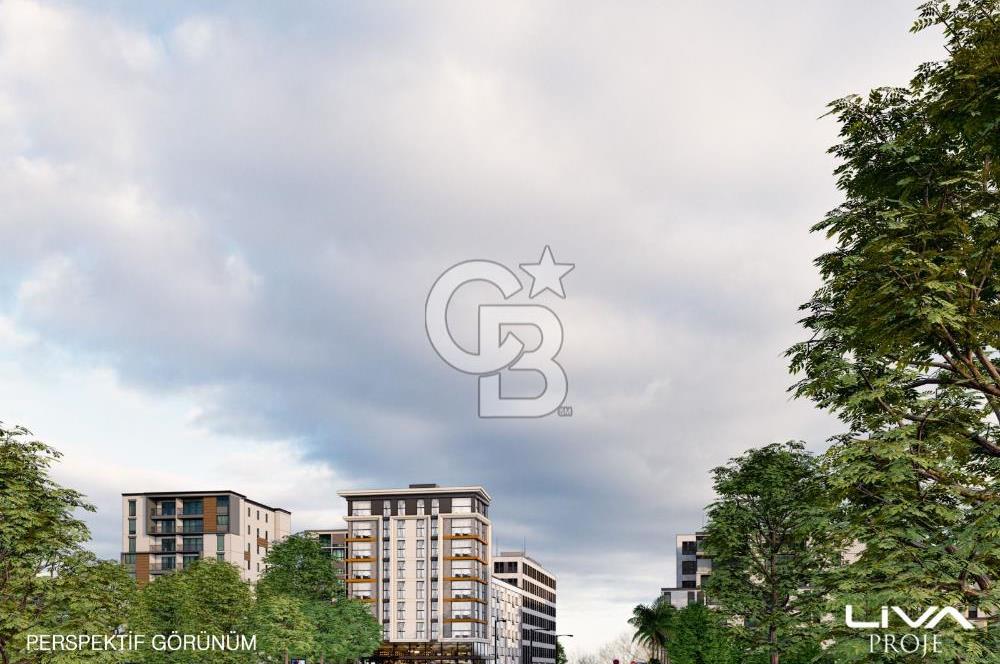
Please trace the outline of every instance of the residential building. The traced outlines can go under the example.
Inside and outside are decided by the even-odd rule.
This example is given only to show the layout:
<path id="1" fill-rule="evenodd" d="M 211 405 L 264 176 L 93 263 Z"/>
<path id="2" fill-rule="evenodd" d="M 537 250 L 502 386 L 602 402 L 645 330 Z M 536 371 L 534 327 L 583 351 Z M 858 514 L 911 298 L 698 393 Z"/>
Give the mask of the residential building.
<path id="1" fill-rule="evenodd" d="M 495 650 L 495 660 L 497 664 L 521 664 L 522 658 L 521 642 L 522 638 L 522 609 L 526 593 L 511 582 L 492 575 L 490 582 L 490 614 L 489 629 L 493 631 L 493 643 Z"/>
<path id="2" fill-rule="evenodd" d="M 271 507 L 231 490 L 216 491 L 144 492 L 122 494 L 122 562 L 141 585 L 156 577 L 186 567 L 199 558 L 213 558 L 230 562 L 239 568 L 243 579 L 255 583 L 263 569 L 263 561 L 271 544 L 289 536 L 291 515 L 288 510 Z"/>
<path id="3" fill-rule="evenodd" d="M 305 535 L 318 539 L 324 553 L 332 559 L 339 576 L 343 578 L 346 571 L 346 565 L 344 561 L 347 556 L 347 537 L 348 531 L 346 527 L 325 529 L 312 529 L 304 531 Z"/>
<path id="4" fill-rule="evenodd" d="M 507 582 L 523 591 L 521 618 L 521 664 L 554 664 L 556 649 L 556 579 L 549 571 L 523 551 L 497 553 L 493 559 L 493 574 L 495 578 Z"/>
<path id="5" fill-rule="evenodd" d="M 711 575 L 712 565 L 711 559 L 704 554 L 704 540 L 707 535 L 703 532 L 696 533 L 676 535 L 675 541 L 676 551 L 676 586 L 661 588 L 661 597 L 663 601 L 668 601 L 676 607 L 681 608 L 690 604 L 706 602 L 701 590 L 703 582 Z"/>
<path id="6" fill-rule="evenodd" d="M 491 496 L 480 486 L 444 487 L 433 484 L 411 484 L 408 488 L 342 491 L 338 494 L 347 500 L 347 534 L 346 581 L 350 597 L 369 603 L 383 630 L 383 644 L 372 659 L 377 662 L 484 661 L 491 657 L 492 645 L 488 626 L 492 528 L 488 513 Z"/>

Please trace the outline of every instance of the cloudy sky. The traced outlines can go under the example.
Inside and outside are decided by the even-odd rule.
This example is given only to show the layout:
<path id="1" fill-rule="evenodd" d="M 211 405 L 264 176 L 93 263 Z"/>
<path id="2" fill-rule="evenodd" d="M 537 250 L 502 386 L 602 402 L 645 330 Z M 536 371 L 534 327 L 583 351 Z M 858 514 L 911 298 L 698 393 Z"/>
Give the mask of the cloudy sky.
<path id="1" fill-rule="evenodd" d="M 937 34 L 908 35 L 914 0 L 813 2 L 455 3 L 169 3 L 95 2 L 84 5 L 1 0 L 0 25 L 0 421 L 24 424 L 65 453 L 57 478 L 86 492 L 100 510 L 89 518 L 96 552 L 116 558 L 120 545 L 118 495 L 125 490 L 229 488 L 292 510 L 295 530 L 338 522 L 344 508 L 336 490 L 424 482 L 482 484 L 492 493 L 496 538 L 502 549 L 526 547 L 560 578 L 560 631 L 576 633 L 570 652 L 592 649 L 624 629 L 629 608 L 673 583 L 673 534 L 702 526 L 702 506 L 712 498 L 707 471 L 748 446 L 797 437 L 819 449 L 838 424 L 806 403 L 790 402 L 783 350 L 798 337 L 796 308 L 819 283 L 810 260 L 827 245 L 807 229 L 838 201 L 826 148 L 836 139 L 835 123 L 821 117 L 827 100 L 876 85 L 905 83 L 917 62 L 942 56 Z M 564 279 L 566 299 L 539 295 L 562 319 L 572 417 L 489 421 L 476 418 L 476 379 L 450 368 L 433 353 L 424 331 L 424 303 L 434 279 L 451 264 L 481 257 L 511 266 L 537 260 L 544 246 L 577 268 Z"/>

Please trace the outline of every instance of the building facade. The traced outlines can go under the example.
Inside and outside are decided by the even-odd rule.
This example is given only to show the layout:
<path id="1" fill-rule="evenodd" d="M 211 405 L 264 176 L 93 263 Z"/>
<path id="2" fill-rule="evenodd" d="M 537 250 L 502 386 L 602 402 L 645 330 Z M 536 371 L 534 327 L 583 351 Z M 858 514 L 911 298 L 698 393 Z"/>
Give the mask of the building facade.
<path id="1" fill-rule="evenodd" d="M 493 632 L 493 644 L 496 664 L 521 664 L 522 652 L 521 646 L 522 634 L 522 610 L 526 593 L 509 582 L 493 576 L 490 581 L 490 616 L 489 627 Z"/>
<path id="2" fill-rule="evenodd" d="M 268 506 L 231 490 L 122 493 L 122 562 L 141 585 L 158 576 L 185 568 L 199 558 L 213 558 L 230 562 L 239 568 L 243 579 L 252 583 L 257 580 L 263 568 L 263 561 L 271 544 L 289 536 L 291 515 L 288 510 Z"/>
<path id="3" fill-rule="evenodd" d="M 493 560 L 493 576 L 523 591 L 521 615 L 521 664 L 554 664 L 556 651 L 556 579 L 549 571 L 522 551 L 498 553 Z"/>
<path id="4" fill-rule="evenodd" d="M 325 529 L 313 529 L 304 531 L 305 535 L 317 539 L 325 555 L 329 556 L 340 578 L 344 578 L 346 570 L 347 544 L 347 537 L 348 531 L 346 527 Z"/>
<path id="5" fill-rule="evenodd" d="M 433 484 L 414 484 L 404 489 L 351 490 L 338 493 L 347 500 L 346 579 L 349 596 L 370 604 L 383 629 L 383 644 L 373 659 L 380 662 L 447 661 L 485 661 L 493 655 L 489 620 L 492 525 L 489 519 L 490 495 L 481 487 L 443 487 Z"/>
<path id="6" fill-rule="evenodd" d="M 704 554 L 704 548 L 705 532 L 676 535 L 675 541 L 676 549 L 676 586 L 661 588 L 661 595 L 662 601 L 668 601 L 677 608 L 682 608 L 690 604 L 706 602 L 701 590 L 703 582 L 711 575 L 712 567 L 712 560 Z"/>

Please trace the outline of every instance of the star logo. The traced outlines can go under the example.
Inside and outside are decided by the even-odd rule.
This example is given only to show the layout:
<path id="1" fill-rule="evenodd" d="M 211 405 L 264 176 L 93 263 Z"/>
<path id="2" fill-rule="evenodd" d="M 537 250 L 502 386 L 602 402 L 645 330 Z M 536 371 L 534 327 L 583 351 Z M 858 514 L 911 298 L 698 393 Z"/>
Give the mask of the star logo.
<path id="1" fill-rule="evenodd" d="M 575 268 L 575 264 L 567 263 L 556 263 L 549 246 L 546 245 L 538 262 L 521 264 L 518 266 L 532 276 L 532 283 L 529 298 L 533 298 L 547 290 L 562 298 L 566 298 L 561 279 Z"/>

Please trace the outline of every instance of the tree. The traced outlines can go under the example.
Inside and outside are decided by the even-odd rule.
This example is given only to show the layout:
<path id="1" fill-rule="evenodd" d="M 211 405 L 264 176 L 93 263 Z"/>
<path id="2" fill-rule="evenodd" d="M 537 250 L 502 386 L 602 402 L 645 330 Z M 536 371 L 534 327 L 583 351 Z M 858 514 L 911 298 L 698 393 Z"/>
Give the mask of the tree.
<path id="1" fill-rule="evenodd" d="M 801 443 L 792 442 L 753 449 L 713 471 L 717 499 L 709 508 L 705 553 L 712 559 L 712 573 L 704 586 L 705 595 L 728 616 L 744 624 L 733 632 L 749 654 L 767 652 L 770 664 L 778 664 L 783 653 L 789 652 L 805 641 L 816 640 L 815 630 L 824 611 L 823 578 L 839 560 L 841 544 L 829 519 L 832 512 L 816 459 L 806 452 Z"/>
<path id="2" fill-rule="evenodd" d="M 187 635 L 205 634 L 209 636 L 242 635 L 248 638 L 255 634 L 258 626 L 254 624 L 254 603 L 250 586 L 242 580 L 238 569 L 230 563 L 202 558 L 186 569 L 160 577 L 141 589 L 137 608 L 129 625 L 133 632 L 146 634 L 149 638 L 145 648 L 133 653 L 143 664 L 159 664 L 173 662 L 213 664 L 217 663 L 240 664 L 255 661 L 255 653 L 244 650 L 224 651 L 217 650 L 199 651 L 158 651 L 151 647 L 154 635 L 168 636 L 172 632 Z"/>
<path id="3" fill-rule="evenodd" d="M 88 633 L 108 634 L 124 623 L 130 607 L 132 583 L 118 565 L 98 559 L 82 550 L 82 544 L 89 540 L 89 532 L 83 522 L 73 515 L 76 510 L 94 511 L 79 492 L 59 486 L 48 475 L 49 467 L 62 456 L 48 445 L 32 439 L 29 431 L 22 427 L 6 428 L 0 422 L 0 663 L 5 664 L 23 664 L 44 661 L 73 661 L 80 654 L 55 656 L 26 651 L 28 634 L 51 633 L 65 629 L 84 630 Z M 88 658 L 99 661 L 112 661 L 115 657 L 107 652 Z"/>
<path id="4" fill-rule="evenodd" d="M 666 645 L 672 664 L 743 664 L 744 660 L 739 657 L 728 628 L 718 614 L 701 603 L 694 603 L 675 612 L 672 618 L 672 637 Z"/>
<path id="5" fill-rule="evenodd" d="M 673 619 L 676 610 L 670 603 L 659 598 L 653 603 L 648 605 L 640 604 L 634 607 L 629 623 L 635 630 L 633 640 L 646 648 L 652 657 L 662 662 L 668 661 L 666 648 L 671 635 Z"/>
<path id="6" fill-rule="evenodd" d="M 283 594 L 305 600 L 320 600 L 329 601 L 342 593 L 342 583 L 338 578 L 331 560 L 323 551 L 322 547 L 316 539 L 300 534 L 295 534 L 271 546 L 265 559 L 266 570 L 258 583 L 258 592 L 263 595 Z"/>
<path id="7" fill-rule="evenodd" d="M 266 568 L 257 586 L 259 601 L 280 597 L 295 600 L 312 626 L 309 654 L 317 660 L 346 661 L 370 655 L 381 643 L 381 629 L 367 605 L 347 598 L 330 558 L 326 556 L 317 540 L 303 535 L 294 535 L 272 546 L 265 560 Z"/>
<path id="8" fill-rule="evenodd" d="M 845 200 L 813 228 L 835 239 L 836 248 L 816 259 L 824 282 L 803 308 L 808 339 L 790 348 L 791 368 L 803 374 L 793 391 L 836 413 L 849 427 L 828 453 L 832 487 L 847 508 L 852 536 L 864 545 L 860 555 L 840 584 L 842 592 L 865 593 L 867 601 L 918 608 L 925 605 L 957 605 L 997 613 L 1000 564 L 1000 358 L 1000 286 L 996 261 L 1000 238 L 1000 7 L 994 0 L 923 3 L 913 30 L 940 27 L 946 35 L 946 59 L 920 66 L 908 88 L 877 88 L 864 97 L 850 96 L 831 103 L 831 112 L 841 124 L 840 143 L 830 150 L 841 161 L 835 172 Z M 955 656 L 967 661 L 996 661 L 998 653 L 978 641 L 983 635 L 954 635 Z"/>
<path id="9" fill-rule="evenodd" d="M 285 595 L 271 595 L 261 598 L 256 604 L 254 616 L 255 631 L 258 638 L 258 653 L 264 656 L 264 661 L 288 663 L 290 654 L 301 657 L 311 653 L 315 647 L 314 638 L 315 626 L 303 609 L 302 602 Z"/>
<path id="10" fill-rule="evenodd" d="M 556 647 L 556 651 L 555 664 L 567 664 L 568 660 L 565 650 L 561 642 L 560 643 L 557 638 Z"/>

